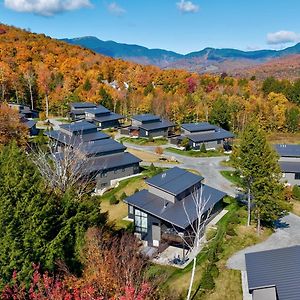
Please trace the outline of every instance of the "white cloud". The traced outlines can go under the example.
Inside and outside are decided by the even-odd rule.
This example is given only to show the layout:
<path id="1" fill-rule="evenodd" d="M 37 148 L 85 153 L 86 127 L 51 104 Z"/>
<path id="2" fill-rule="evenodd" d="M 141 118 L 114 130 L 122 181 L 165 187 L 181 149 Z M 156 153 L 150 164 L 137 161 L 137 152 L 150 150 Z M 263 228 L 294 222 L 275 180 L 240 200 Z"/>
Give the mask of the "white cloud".
<path id="1" fill-rule="evenodd" d="M 59 13 L 66 11 L 74 10 L 86 7 L 92 7 L 90 0 L 4 0 L 4 3 L 7 8 L 20 12 L 28 12 L 37 14 L 45 16 L 52 16 Z"/>
<path id="2" fill-rule="evenodd" d="M 110 12 L 115 15 L 118 16 L 120 16 L 126 13 L 126 10 L 119 6 L 116 2 L 113 2 L 109 4 L 108 7 L 109 12 Z"/>
<path id="3" fill-rule="evenodd" d="M 289 43 L 296 42 L 300 41 L 300 34 L 298 34 L 292 31 L 288 31 L 283 30 L 267 34 L 267 43 L 270 44 L 284 44 Z"/>
<path id="4" fill-rule="evenodd" d="M 181 0 L 181 1 L 176 3 L 177 7 L 181 12 L 186 13 L 195 13 L 199 11 L 199 6 L 195 4 L 191 1 L 189 1 Z"/>

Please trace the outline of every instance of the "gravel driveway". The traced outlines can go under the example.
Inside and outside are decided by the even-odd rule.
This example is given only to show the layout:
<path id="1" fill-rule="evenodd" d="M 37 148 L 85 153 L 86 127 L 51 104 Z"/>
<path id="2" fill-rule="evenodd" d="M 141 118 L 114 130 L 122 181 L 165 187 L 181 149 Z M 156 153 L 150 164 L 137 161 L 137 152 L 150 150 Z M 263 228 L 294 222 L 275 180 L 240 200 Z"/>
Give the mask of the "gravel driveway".
<path id="1" fill-rule="evenodd" d="M 242 271 L 246 270 L 245 265 L 245 253 L 268 250 L 291 246 L 298 245 L 300 244 L 300 217 L 290 213 L 290 214 L 282 219 L 278 227 L 274 233 L 265 241 L 256 245 L 246 248 L 238 252 L 231 257 L 227 262 L 227 267 L 231 269 L 241 270 Z"/>
<path id="2" fill-rule="evenodd" d="M 164 150 L 164 156 L 173 157 L 180 163 L 175 166 L 187 169 L 197 170 L 204 178 L 204 183 L 210 186 L 223 191 L 232 197 L 236 197 L 236 188 L 225 178 L 220 174 L 220 170 L 232 170 L 232 168 L 220 165 L 220 163 L 228 158 L 227 156 L 209 157 L 202 157 L 198 158 L 185 156 Z M 124 143 L 125 146 L 129 148 L 140 150 L 148 152 L 155 152 L 156 146 L 145 146 L 135 145 L 128 143 Z M 169 164 L 157 162 L 153 165 L 164 167 L 171 167 L 175 164 Z M 164 145 L 163 149 L 171 145 Z M 143 162 L 144 165 L 150 165 L 147 163 Z"/>

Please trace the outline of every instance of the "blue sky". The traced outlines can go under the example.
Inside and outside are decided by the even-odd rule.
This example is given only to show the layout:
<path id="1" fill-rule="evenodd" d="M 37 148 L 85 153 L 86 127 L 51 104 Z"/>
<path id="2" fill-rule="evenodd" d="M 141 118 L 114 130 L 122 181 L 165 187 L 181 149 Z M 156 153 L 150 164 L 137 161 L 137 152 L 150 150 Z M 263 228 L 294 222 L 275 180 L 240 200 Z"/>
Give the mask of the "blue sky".
<path id="1" fill-rule="evenodd" d="M 105 0 L 0 0 L 0 22 L 23 28 L 29 28 L 34 32 L 44 33 L 55 38 L 89 36 L 95 36 L 103 40 L 113 40 L 126 43 L 142 45 L 151 48 L 159 48 L 171 50 L 181 53 L 185 53 L 209 47 L 226 48 L 224 47 L 236 48 L 244 50 L 268 48 L 277 49 L 293 45 L 300 40 L 300 25 L 299 18 L 300 0 L 189 0 L 119 0 L 113 1 Z"/>

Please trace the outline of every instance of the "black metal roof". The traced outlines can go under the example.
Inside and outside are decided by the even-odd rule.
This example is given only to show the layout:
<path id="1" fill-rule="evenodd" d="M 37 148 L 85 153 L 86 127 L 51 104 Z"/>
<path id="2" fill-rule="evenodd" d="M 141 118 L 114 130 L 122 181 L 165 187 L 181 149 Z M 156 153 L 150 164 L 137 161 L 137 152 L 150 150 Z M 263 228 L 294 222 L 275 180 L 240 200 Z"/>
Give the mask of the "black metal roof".
<path id="1" fill-rule="evenodd" d="M 275 286 L 277 291 L 278 299 L 281 300 L 300 300 L 300 245 L 295 246 L 259 252 L 245 254 L 249 291 L 251 292 L 255 289 Z"/>
<path id="2" fill-rule="evenodd" d="M 274 146 L 276 150 L 281 157 L 300 157 L 300 145 L 290 144 L 277 144 Z"/>
<path id="3" fill-rule="evenodd" d="M 110 110 L 109 110 L 105 107 L 101 105 L 98 105 L 98 106 L 91 108 L 85 110 L 86 113 L 89 113 L 97 115 L 105 114 L 109 114 L 110 112 Z"/>
<path id="4" fill-rule="evenodd" d="M 146 183 L 169 193 L 175 196 L 195 185 L 203 180 L 203 177 L 192 173 L 183 169 L 176 167 L 168 170 L 151 178 L 145 181 Z"/>
<path id="5" fill-rule="evenodd" d="M 74 122 L 69 124 L 65 124 L 59 125 L 59 127 L 70 132 L 74 132 L 83 131 L 87 130 L 94 129 L 96 133 L 97 127 L 95 124 L 85 121 L 77 121 L 79 122 Z"/>
<path id="6" fill-rule="evenodd" d="M 91 172 L 96 172 L 103 171 L 116 168 L 129 166 L 141 162 L 141 159 L 138 158 L 130 153 L 126 152 L 121 152 L 123 153 L 119 153 L 105 156 L 95 157 L 93 157 L 89 159 L 88 170 L 86 171 Z"/>
<path id="7" fill-rule="evenodd" d="M 198 123 L 186 123 L 181 125 L 182 128 L 192 133 L 193 132 L 198 132 L 211 130 L 215 130 L 217 127 L 207 122 L 200 122 Z"/>
<path id="8" fill-rule="evenodd" d="M 102 122 L 106 122 L 110 121 L 119 120 L 124 118 L 125 117 L 119 114 L 113 113 L 108 114 L 110 115 L 97 116 L 93 119 L 96 121 L 102 123 Z"/>
<path id="9" fill-rule="evenodd" d="M 140 128 L 142 128 L 148 131 L 155 130 L 163 129 L 176 126 L 174 124 L 166 120 L 162 120 L 162 121 L 150 123 L 142 123 L 144 124 L 140 125 Z"/>
<path id="10" fill-rule="evenodd" d="M 62 132 L 58 130 L 54 130 L 54 131 L 45 132 L 44 134 L 57 141 L 63 144 L 68 145 L 74 146 L 79 145 L 86 142 L 100 140 L 104 139 L 108 139 L 111 137 L 110 136 L 100 131 L 84 134 L 78 136 L 74 135 L 69 135 Z"/>
<path id="11" fill-rule="evenodd" d="M 233 134 L 230 132 L 223 129 L 218 130 L 220 131 L 204 133 L 194 134 L 184 135 L 180 137 L 183 138 L 187 137 L 192 141 L 196 143 L 206 142 L 218 140 L 222 140 L 226 138 L 234 138 L 234 134 Z"/>
<path id="12" fill-rule="evenodd" d="M 280 169 L 281 167 L 282 172 L 287 173 L 300 173 L 300 160 L 299 162 L 291 161 L 279 161 Z"/>
<path id="13" fill-rule="evenodd" d="M 23 122 L 26 127 L 30 129 L 34 127 L 37 123 L 36 121 L 32 120 L 26 120 Z"/>
<path id="14" fill-rule="evenodd" d="M 96 104 L 88 102 L 72 102 L 74 103 L 70 103 L 71 109 L 80 109 L 89 108 L 96 107 Z"/>
<path id="15" fill-rule="evenodd" d="M 136 115 L 132 117 L 132 119 L 142 122 L 147 122 L 154 121 L 152 122 L 159 121 L 160 121 L 160 117 L 158 116 L 156 116 L 152 114 L 138 114 L 140 115 Z"/>
<path id="16" fill-rule="evenodd" d="M 118 151 L 119 152 L 123 152 L 126 148 L 125 146 L 110 138 L 106 138 L 108 139 L 104 139 L 93 141 L 87 142 L 80 146 L 80 150 L 86 154 L 89 155 L 104 155 L 104 154 Z"/>
<path id="17" fill-rule="evenodd" d="M 183 199 L 174 203 L 166 200 L 156 195 L 151 193 L 147 190 L 142 190 L 129 197 L 124 200 L 126 203 L 139 209 L 171 224 L 180 228 L 185 229 L 193 222 L 197 219 L 197 214 L 196 203 L 195 199 L 192 193 Z M 215 206 L 214 205 L 223 199 L 227 195 L 223 192 L 208 186 L 202 184 L 202 198 L 204 210 L 203 208 L 204 213 Z"/>

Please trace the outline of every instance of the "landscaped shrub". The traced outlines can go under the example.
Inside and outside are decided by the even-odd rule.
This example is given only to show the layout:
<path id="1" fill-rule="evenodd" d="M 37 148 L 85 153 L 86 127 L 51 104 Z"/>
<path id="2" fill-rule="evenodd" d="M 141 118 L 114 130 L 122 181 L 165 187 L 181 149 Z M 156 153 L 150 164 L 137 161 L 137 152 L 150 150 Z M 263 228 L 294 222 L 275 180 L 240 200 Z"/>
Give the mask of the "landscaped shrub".
<path id="1" fill-rule="evenodd" d="M 297 185 L 295 185 L 292 190 L 293 198 L 296 200 L 300 201 L 300 187 Z"/>
<path id="2" fill-rule="evenodd" d="M 201 146 L 200 150 L 202 153 L 206 153 L 207 152 L 206 147 L 204 143 L 202 143 Z"/>
<path id="3" fill-rule="evenodd" d="M 121 202 L 122 201 L 127 198 L 127 194 L 124 192 L 123 192 L 120 197 Z"/>
<path id="4" fill-rule="evenodd" d="M 226 234 L 230 236 L 236 236 L 236 233 L 234 229 L 234 224 L 230 223 L 230 225 L 229 223 L 226 230 Z"/>
<path id="5" fill-rule="evenodd" d="M 219 270 L 216 264 L 212 264 L 210 267 L 210 272 L 213 277 L 214 278 L 218 277 L 219 273 Z"/>
<path id="6" fill-rule="evenodd" d="M 200 287 L 205 290 L 210 290 L 214 289 L 215 285 L 215 283 L 212 275 L 210 271 L 208 270 L 206 270 L 202 278 L 200 283 Z"/>
<path id="7" fill-rule="evenodd" d="M 119 200 L 114 196 L 116 195 L 112 195 L 109 201 L 110 203 L 110 205 L 115 205 L 119 203 Z"/>

